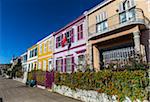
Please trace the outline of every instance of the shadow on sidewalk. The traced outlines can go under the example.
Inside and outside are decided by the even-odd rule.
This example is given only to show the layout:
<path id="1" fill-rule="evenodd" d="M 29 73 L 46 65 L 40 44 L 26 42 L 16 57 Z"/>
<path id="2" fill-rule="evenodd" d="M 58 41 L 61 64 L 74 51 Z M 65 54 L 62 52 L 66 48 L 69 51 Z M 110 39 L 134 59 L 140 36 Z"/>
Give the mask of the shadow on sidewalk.
<path id="1" fill-rule="evenodd" d="M 3 102 L 3 100 L 4 99 L 0 98 L 0 102 Z"/>

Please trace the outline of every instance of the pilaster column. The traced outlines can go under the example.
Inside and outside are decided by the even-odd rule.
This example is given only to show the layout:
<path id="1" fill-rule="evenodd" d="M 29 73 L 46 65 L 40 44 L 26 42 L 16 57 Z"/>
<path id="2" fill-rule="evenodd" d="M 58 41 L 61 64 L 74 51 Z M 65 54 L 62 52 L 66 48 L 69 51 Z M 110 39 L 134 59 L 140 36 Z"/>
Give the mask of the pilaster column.
<path id="1" fill-rule="evenodd" d="M 133 32 L 133 37 L 134 35 L 133 39 L 134 37 L 135 50 L 136 53 L 140 54 L 141 53 L 140 44 L 140 32 Z"/>
<path id="2" fill-rule="evenodd" d="M 93 46 L 93 64 L 95 71 L 99 71 L 100 69 L 100 61 L 99 56 L 100 58 L 99 52 L 99 48 L 98 50 L 97 46 Z"/>
<path id="3" fill-rule="evenodd" d="M 88 47 L 89 59 L 90 69 L 93 69 L 93 52 L 92 49 L 93 51 L 92 44 L 90 43 L 88 43 Z"/>

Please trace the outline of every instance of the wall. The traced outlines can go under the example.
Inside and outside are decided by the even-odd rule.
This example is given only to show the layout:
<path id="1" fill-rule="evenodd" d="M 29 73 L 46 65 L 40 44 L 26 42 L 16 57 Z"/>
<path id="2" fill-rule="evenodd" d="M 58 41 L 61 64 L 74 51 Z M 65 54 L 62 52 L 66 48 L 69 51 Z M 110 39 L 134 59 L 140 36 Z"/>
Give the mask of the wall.
<path id="1" fill-rule="evenodd" d="M 39 70 L 48 71 L 48 67 L 49 65 L 48 64 L 48 60 L 53 58 L 53 53 L 54 43 L 53 34 L 52 34 L 48 36 L 37 43 L 38 45 L 38 68 Z M 43 61 L 46 61 L 46 69 L 43 68 Z M 46 50 L 44 53 L 44 47 L 45 45 L 43 44 L 46 44 Z M 40 46 L 42 46 L 42 54 L 40 51 Z M 50 49 L 49 47 L 51 43 L 52 47 L 51 45 L 52 48 Z M 41 68 L 39 68 L 39 64 L 41 63 Z"/>
<path id="2" fill-rule="evenodd" d="M 70 88 L 66 86 L 59 86 L 58 84 L 58 86 L 54 84 L 53 89 L 53 91 L 66 96 L 80 100 L 86 102 L 119 102 L 116 95 L 110 96 L 104 93 L 99 93 L 95 91 L 89 90 L 83 90 L 79 89 L 73 90 Z M 124 101 L 122 102 L 132 102 L 130 98 L 126 97 Z M 133 101 L 136 102 L 141 102 L 141 101 L 137 99 L 138 100 Z M 146 100 L 142 101 L 145 102 L 149 102 Z"/>

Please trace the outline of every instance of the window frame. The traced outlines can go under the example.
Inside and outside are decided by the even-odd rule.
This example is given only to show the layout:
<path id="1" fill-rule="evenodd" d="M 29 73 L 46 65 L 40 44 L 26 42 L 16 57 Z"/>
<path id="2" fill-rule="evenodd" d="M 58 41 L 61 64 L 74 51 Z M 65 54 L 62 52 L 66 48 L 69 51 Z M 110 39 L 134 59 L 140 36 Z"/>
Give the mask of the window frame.
<path id="1" fill-rule="evenodd" d="M 77 28 L 77 38 L 78 40 L 82 40 L 84 38 L 83 35 L 83 30 L 84 26 L 83 28 L 83 23 L 82 23 L 78 25 Z"/>

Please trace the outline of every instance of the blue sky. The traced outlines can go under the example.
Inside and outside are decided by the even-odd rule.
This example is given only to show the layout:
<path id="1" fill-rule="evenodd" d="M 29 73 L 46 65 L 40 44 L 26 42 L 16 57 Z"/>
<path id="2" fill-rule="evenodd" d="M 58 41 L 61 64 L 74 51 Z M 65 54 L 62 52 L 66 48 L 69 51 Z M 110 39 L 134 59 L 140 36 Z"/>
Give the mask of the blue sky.
<path id="1" fill-rule="evenodd" d="M 85 11 L 101 2 L 103 0 L 0 0 L 0 63 L 9 63 L 13 55 L 18 56 L 25 52 L 27 48 L 31 47 L 34 44 L 41 39 L 48 35 L 52 32 L 56 31 L 79 16 Z"/>

